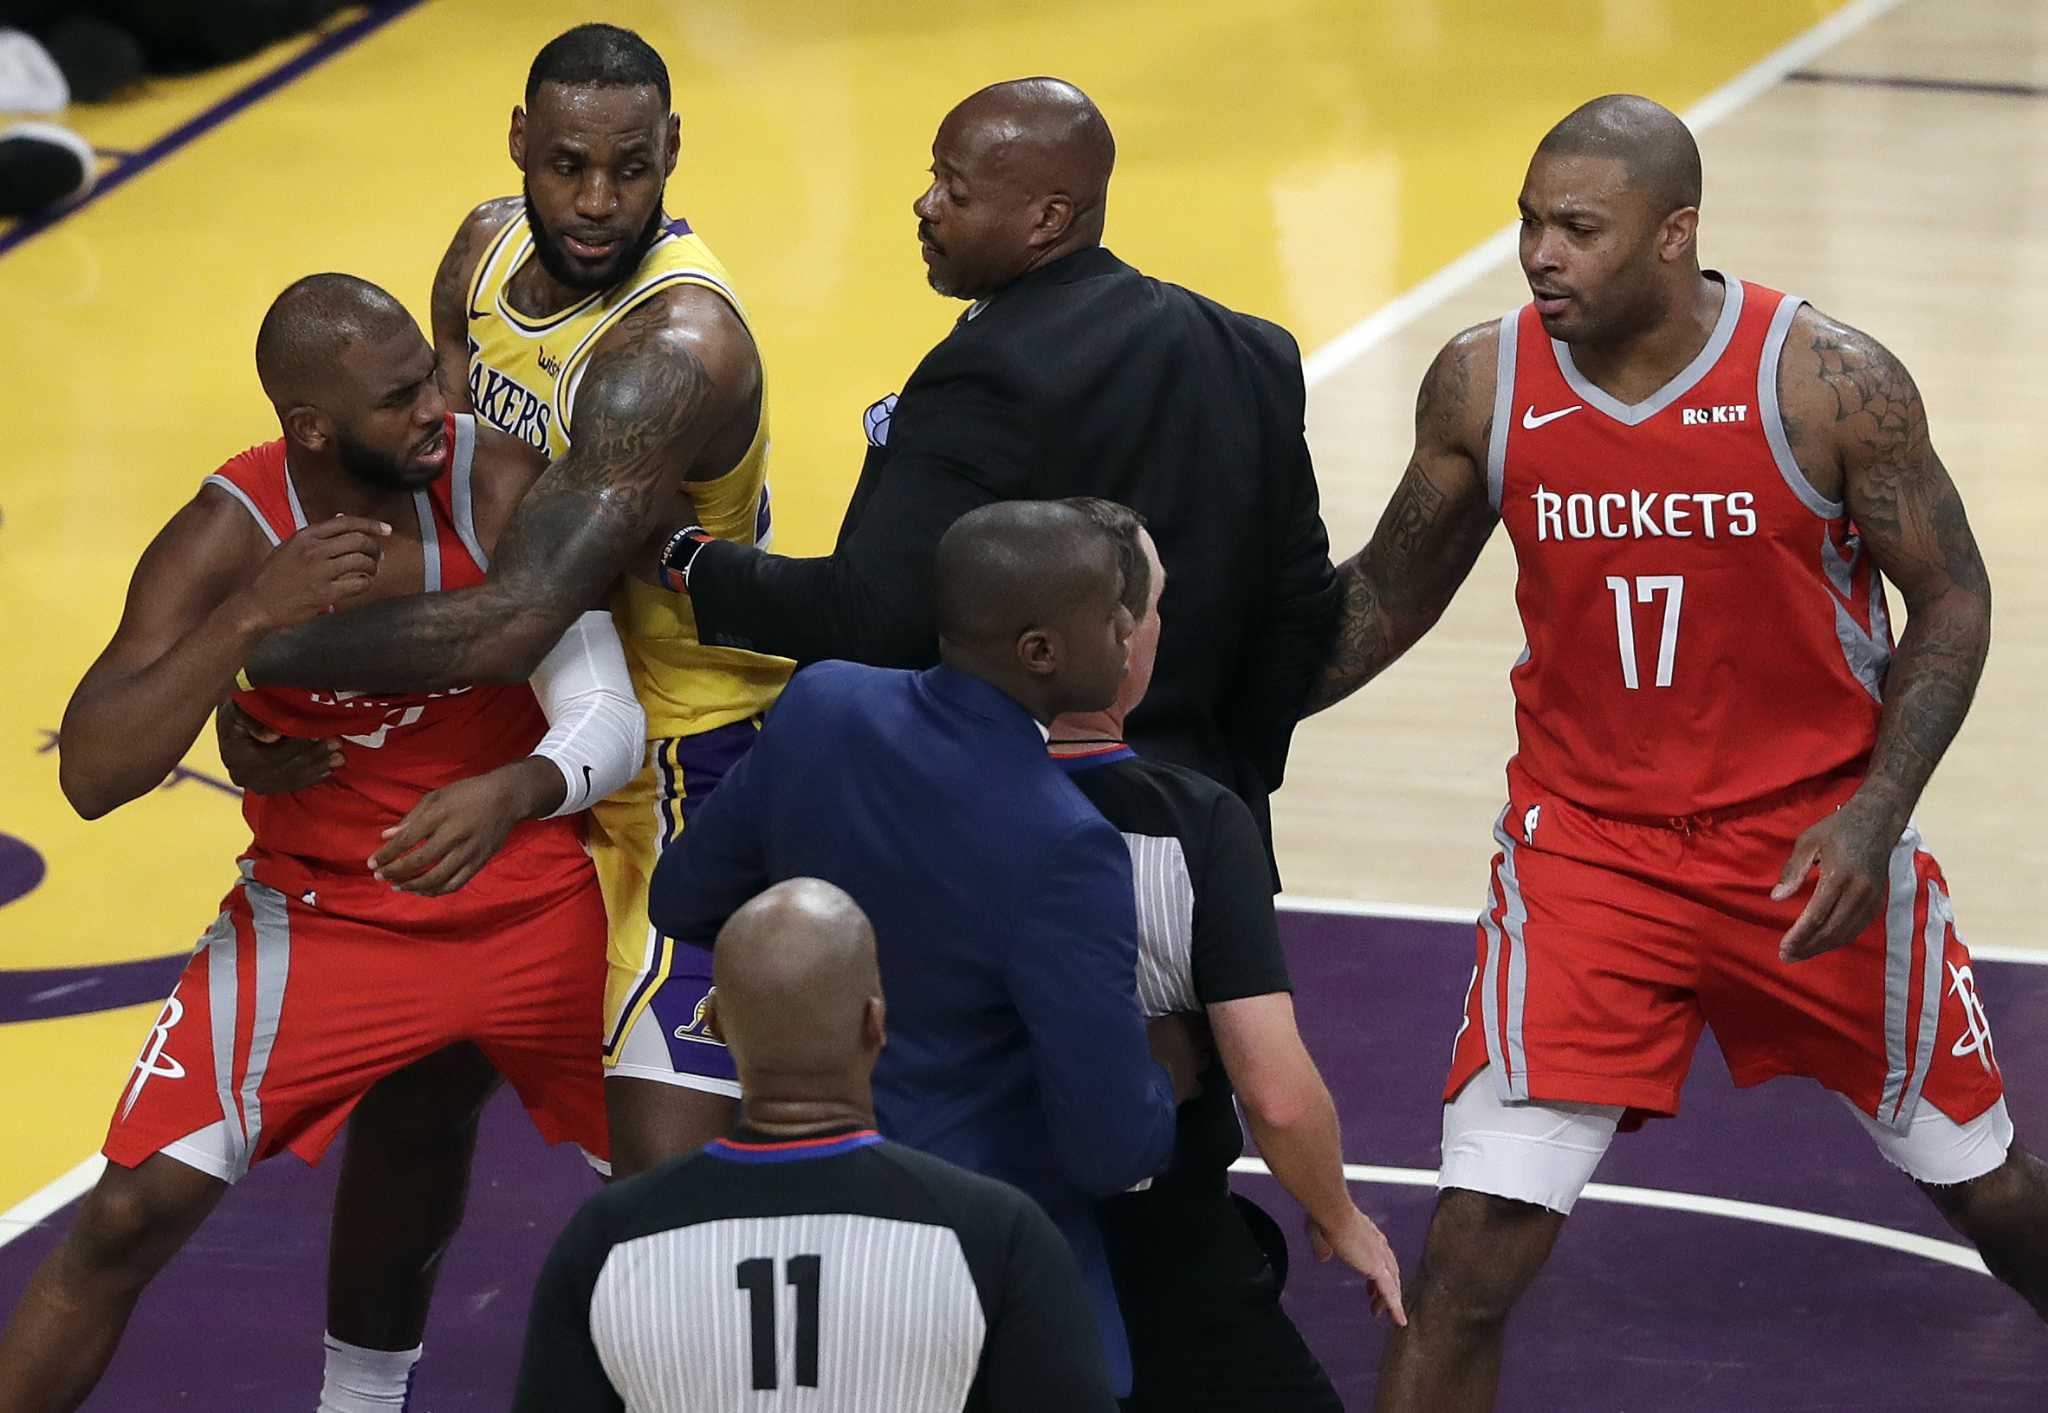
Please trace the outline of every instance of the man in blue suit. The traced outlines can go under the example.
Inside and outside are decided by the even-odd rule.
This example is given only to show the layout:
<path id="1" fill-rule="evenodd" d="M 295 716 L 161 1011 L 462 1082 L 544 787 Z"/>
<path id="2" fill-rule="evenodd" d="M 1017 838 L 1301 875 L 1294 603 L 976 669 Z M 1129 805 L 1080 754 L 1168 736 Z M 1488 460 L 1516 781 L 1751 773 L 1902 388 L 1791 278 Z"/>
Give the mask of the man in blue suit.
<path id="1" fill-rule="evenodd" d="M 766 887 L 791 877 L 821 877 L 848 892 L 873 920 L 892 1030 L 874 1074 L 878 1119 L 888 1137 L 1017 1185 L 1044 1205 L 1079 1257 L 1116 1390 L 1128 1390 L 1130 1363 L 1093 1206 L 1159 1171 L 1171 1157 L 1176 1113 L 1172 1080 L 1151 1057 L 1135 993 L 1136 921 L 1129 853 L 1121 838 L 1045 754 L 1044 722 L 1110 704 L 1124 675 L 1133 624 L 1114 538 L 1075 508 L 1047 502 L 999 502 L 964 515 L 940 541 L 933 576 L 942 665 L 919 673 L 825 661 L 797 674 L 752 748 L 705 803 L 692 827 L 662 855 L 651 885 L 650 917 L 677 945 L 670 977 L 709 973 L 709 949 L 725 918 Z M 727 1057 L 691 1024 L 674 1026 L 671 1046 L 709 1069 Z"/>

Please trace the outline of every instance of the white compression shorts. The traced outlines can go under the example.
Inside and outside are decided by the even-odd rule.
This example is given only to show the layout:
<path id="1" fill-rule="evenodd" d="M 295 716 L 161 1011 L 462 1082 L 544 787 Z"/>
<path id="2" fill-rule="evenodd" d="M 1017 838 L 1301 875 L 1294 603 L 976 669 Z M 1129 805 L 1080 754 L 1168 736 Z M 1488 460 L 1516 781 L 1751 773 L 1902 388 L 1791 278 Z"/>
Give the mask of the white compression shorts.
<path id="1" fill-rule="evenodd" d="M 1568 1215 L 1614 1137 L 1623 1109 L 1607 1105 L 1503 1101 L 1484 1070 L 1444 1106 L 1440 1189 L 1453 1187 L 1531 1203 Z M 1930 1103 L 1921 1102 L 1905 1134 L 1884 1127 L 1843 1099 L 1888 1161 L 1922 1183 L 1947 1186 L 1981 1177 L 2003 1164 L 2013 1138 L 2013 1128 L 2003 1098 L 1968 1123 L 1958 1124 Z"/>

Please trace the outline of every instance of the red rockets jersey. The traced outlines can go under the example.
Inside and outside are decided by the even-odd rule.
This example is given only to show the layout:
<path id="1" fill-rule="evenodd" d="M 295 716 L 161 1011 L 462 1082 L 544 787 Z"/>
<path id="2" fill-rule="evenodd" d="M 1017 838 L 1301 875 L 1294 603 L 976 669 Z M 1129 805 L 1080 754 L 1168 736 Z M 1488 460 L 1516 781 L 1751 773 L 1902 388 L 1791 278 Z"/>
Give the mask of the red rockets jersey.
<path id="1" fill-rule="evenodd" d="M 236 692 L 234 701 L 251 715 L 287 736 L 341 738 L 346 764 L 306 790 L 280 795 L 244 795 L 243 810 L 254 835 L 249 853 L 259 880 L 297 897 L 317 882 L 331 887 L 350 878 L 370 883 L 366 861 L 384 842 L 380 836 L 428 792 L 527 756 L 545 733 L 546 721 L 529 686 L 469 685 L 427 693 L 382 696 L 275 686 Z M 476 434 L 471 416 L 451 416 L 449 471 L 414 497 L 427 592 L 468 587 L 481 582 L 488 560 L 475 535 L 470 489 Z M 240 453 L 206 480 L 241 501 L 273 545 L 307 523 L 286 460 L 284 442 L 279 439 Z M 538 891 L 560 868 L 579 874 L 587 865 L 575 819 L 517 823 L 499 856 L 458 897 L 489 889 L 494 878 Z"/>
<path id="2" fill-rule="evenodd" d="M 1510 771 L 1589 810 L 1626 817 L 1674 817 L 1721 811 L 1772 795 L 1805 780 L 1864 768 L 1873 747 L 1892 642 L 1883 586 L 1842 504 L 1822 498 L 1792 459 L 1777 403 L 1777 366 L 1789 326 L 1803 300 L 1727 278 L 1722 312 L 1708 342 L 1691 364 L 1645 401 L 1626 406 L 1579 374 L 1567 346 L 1546 336 L 1533 305 L 1503 317 L 1487 473 L 1489 493 L 1518 557 L 1517 601 L 1528 645 L 1511 672 L 1519 745 Z"/>

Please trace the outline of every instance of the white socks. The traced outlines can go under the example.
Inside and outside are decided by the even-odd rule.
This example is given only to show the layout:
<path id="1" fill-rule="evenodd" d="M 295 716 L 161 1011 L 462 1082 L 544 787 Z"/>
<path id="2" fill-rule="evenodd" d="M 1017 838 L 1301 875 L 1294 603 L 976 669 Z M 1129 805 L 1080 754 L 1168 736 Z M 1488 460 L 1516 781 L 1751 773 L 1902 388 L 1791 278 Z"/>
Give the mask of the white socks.
<path id="1" fill-rule="evenodd" d="M 323 1384 L 317 1413 L 403 1413 L 408 1405 L 412 1377 L 423 1347 L 397 1352 L 366 1349 L 343 1342 L 329 1334 L 324 1337 L 325 1355 Z"/>

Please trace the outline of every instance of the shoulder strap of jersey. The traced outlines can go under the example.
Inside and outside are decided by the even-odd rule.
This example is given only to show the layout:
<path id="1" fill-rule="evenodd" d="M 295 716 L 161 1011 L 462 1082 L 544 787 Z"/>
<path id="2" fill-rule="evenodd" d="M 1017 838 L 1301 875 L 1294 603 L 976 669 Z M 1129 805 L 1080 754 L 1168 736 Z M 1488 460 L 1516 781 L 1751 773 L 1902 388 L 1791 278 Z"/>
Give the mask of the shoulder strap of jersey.
<path id="1" fill-rule="evenodd" d="M 448 474 L 434 482 L 429 489 L 432 499 L 453 530 L 462 547 L 480 570 L 488 571 L 489 561 L 477 534 L 473 502 L 474 460 L 478 437 L 477 421 L 472 414 L 450 414 L 452 445 Z"/>
<path id="2" fill-rule="evenodd" d="M 1522 324 L 1532 306 L 1525 306 L 1501 316 L 1498 324 L 1496 382 L 1486 466 L 1487 498 L 1497 515 L 1501 511 L 1508 439 L 1516 393 L 1515 384 Z"/>
<path id="3" fill-rule="evenodd" d="M 274 547 L 305 525 L 305 517 L 289 475 L 282 439 L 249 449 L 225 463 L 220 469 L 201 482 L 222 489 L 242 504 Z"/>
<path id="4" fill-rule="evenodd" d="M 494 237 L 472 276 L 469 290 L 466 316 L 473 318 L 489 312 L 483 292 L 493 288 L 498 278 L 496 269 L 507 257 L 508 251 L 515 243 L 516 236 L 527 228 L 524 218 L 514 215 Z"/>

